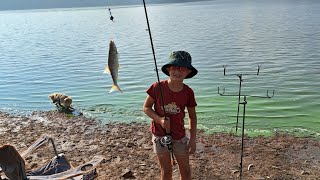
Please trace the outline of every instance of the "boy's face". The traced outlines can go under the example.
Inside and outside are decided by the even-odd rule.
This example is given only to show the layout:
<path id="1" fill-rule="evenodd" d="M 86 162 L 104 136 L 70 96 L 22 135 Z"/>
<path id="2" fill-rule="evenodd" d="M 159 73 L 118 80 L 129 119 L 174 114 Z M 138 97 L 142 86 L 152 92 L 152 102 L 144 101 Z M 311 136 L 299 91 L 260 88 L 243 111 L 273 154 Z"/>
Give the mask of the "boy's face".
<path id="1" fill-rule="evenodd" d="M 191 70 L 187 68 L 178 66 L 170 66 L 168 67 L 167 68 L 167 69 L 169 73 L 171 79 L 174 80 L 180 80 L 180 81 L 184 80 L 186 76 L 190 73 L 191 73 Z"/>

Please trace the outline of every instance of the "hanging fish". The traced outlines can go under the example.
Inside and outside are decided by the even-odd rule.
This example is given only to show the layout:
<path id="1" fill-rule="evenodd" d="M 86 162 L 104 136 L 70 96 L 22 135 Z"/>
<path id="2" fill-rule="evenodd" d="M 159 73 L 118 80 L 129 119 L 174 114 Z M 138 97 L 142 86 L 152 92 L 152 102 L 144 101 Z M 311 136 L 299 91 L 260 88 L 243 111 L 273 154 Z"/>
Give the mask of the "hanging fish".
<path id="1" fill-rule="evenodd" d="M 111 40 L 109 44 L 109 48 L 108 63 L 104 71 L 104 73 L 108 73 L 111 75 L 113 82 L 112 89 L 111 87 L 110 93 L 116 90 L 122 92 L 122 91 L 119 87 L 117 83 L 118 77 L 119 62 L 118 61 L 119 54 L 118 54 L 116 45 L 115 45 L 114 41 Z"/>

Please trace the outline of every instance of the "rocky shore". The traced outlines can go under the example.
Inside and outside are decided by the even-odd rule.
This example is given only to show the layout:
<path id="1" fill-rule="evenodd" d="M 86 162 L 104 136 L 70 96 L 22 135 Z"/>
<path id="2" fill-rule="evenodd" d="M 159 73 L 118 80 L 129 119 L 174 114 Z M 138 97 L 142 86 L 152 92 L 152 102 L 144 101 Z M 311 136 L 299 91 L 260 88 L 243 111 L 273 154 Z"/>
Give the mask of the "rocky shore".
<path id="1" fill-rule="evenodd" d="M 149 124 L 140 123 L 120 124 L 107 124 L 103 125 L 93 119 L 86 118 L 82 116 L 76 117 L 72 117 L 56 111 L 51 111 L 47 112 L 36 112 L 29 116 L 11 116 L 5 113 L 0 113 L 0 146 L 7 144 L 13 145 L 20 152 L 27 147 L 44 134 L 51 136 L 54 140 L 56 146 L 59 153 L 63 152 L 73 166 L 76 166 L 89 161 L 95 155 L 103 155 L 106 159 L 97 167 L 98 175 L 97 180 L 116 179 L 159 179 L 159 170 L 156 157 L 152 151 L 152 144 L 150 140 Z M 290 179 L 313 180 L 320 179 L 320 140 L 313 138 L 301 138 L 295 137 L 285 134 L 276 134 L 271 137 L 257 137 L 253 138 L 245 137 L 244 155 L 243 160 L 243 179 Z M 199 130 L 197 137 L 197 149 L 196 153 L 190 156 L 193 179 L 205 180 L 220 179 L 239 179 L 239 174 L 241 142 L 241 137 L 223 133 L 213 134 L 209 135 Z M 28 170 L 36 168 L 48 162 L 54 155 L 52 147 L 49 145 L 39 149 L 35 152 L 25 159 Z M 179 173 L 176 165 L 174 168 L 174 179 L 179 179 Z"/>

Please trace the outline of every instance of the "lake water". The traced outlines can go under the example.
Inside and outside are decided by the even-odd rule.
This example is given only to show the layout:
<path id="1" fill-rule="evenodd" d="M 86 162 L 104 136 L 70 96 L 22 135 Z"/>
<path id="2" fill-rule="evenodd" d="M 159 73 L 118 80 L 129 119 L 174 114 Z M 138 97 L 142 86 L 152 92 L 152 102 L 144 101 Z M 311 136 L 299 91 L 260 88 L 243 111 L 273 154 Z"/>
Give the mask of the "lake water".
<path id="1" fill-rule="evenodd" d="M 203 128 L 213 132 L 222 131 L 231 132 L 235 131 L 238 97 L 234 96 L 219 96 L 217 88 L 225 88 L 225 94 L 237 94 L 239 86 L 238 74 L 243 74 L 242 94 L 265 96 L 268 91 L 276 90 L 273 98 L 261 98 L 247 97 L 246 114 L 246 132 L 251 135 L 268 134 L 278 130 L 298 133 L 304 135 L 314 135 L 319 136 L 320 130 L 319 116 L 320 98 L 320 1 L 313 0 L 301 1 L 272 1 L 253 0 L 241 1 L 234 0 L 226 1 L 213 1 L 179 4 L 147 5 L 151 31 L 159 70 L 167 61 L 170 52 L 176 50 L 186 50 L 193 56 L 193 64 L 200 72 L 193 78 L 184 81 L 194 89 L 196 96 L 199 128 Z M 23 114 L 38 110 L 52 110 L 55 106 L 49 102 L 48 95 L 54 92 L 61 92 L 74 97 L 73 107 L 82 110 L 85 116 L 95 117 L 105 123 L 112 122 L 151 121 L 142 111 L 142 106 L 146 96 L 145 90 L 157 80 L 144 10 L 142 6 L 118 7 L 111 7 L 115 22 L 109 20 L 108 7 L 73 9 L 30 10 L 16 11 L 0 11 L 0 111 Z M 110 75 L 103 72 L 107 62 L 108 44 L 111 39 L 115 41 L 120 55 L 119 85 L 124 93 L 115 92 L 109 93 L 112 83 Z M 227 77 L 223 74 L 223 65 L 227 65 L 226 71 Z M 256 75 L 258 65 L 261 65 L 260 74 Z M 160 79 L 168 78 L 160 71 Z"/>

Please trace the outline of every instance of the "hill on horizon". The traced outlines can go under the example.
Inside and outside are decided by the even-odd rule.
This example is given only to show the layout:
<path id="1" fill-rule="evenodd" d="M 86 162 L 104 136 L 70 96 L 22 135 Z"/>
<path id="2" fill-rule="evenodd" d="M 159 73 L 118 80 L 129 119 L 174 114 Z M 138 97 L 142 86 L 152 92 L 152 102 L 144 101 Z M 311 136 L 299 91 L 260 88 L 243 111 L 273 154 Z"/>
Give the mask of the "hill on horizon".
<path id="1" fill-rule="evenodd" d="M 141 4 L 143 4 L 143 0 L 0 0 L 0 10 L 16 10 L 35 9 L 39 9 L 62 8 L 66 8 L 87 7 L 111 6 L 137 5 Z M 145 0 L 146 4 L 151 4 L 174 3 L 181 3 L 188 2 L 205 1 L 203 0 Z"/>

